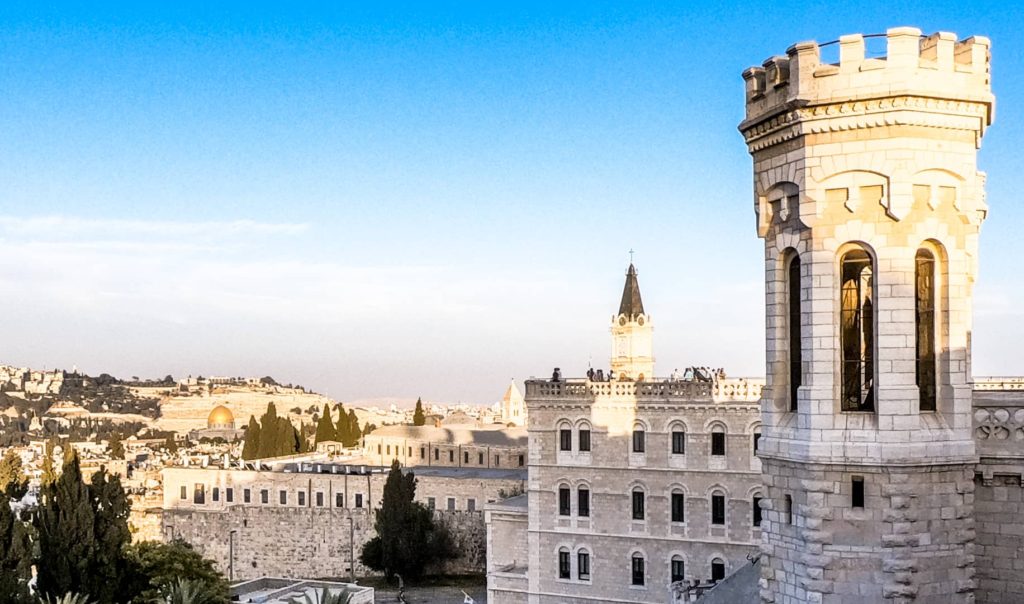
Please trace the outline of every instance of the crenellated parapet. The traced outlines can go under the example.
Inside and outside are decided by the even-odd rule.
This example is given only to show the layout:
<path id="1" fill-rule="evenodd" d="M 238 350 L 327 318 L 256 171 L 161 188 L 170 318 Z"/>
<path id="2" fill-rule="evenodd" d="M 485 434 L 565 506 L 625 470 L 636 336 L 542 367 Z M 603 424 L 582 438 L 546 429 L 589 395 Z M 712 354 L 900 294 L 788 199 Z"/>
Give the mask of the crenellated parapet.
<path id="1" fill-rule="evenodd" d="M 988 38 L 977 36 L 958 41 L 955 34 L 941 31 L 924 37 L 918 28 L 901 27 L 889 29 L 885 35 L 887 55 L 877 58 L 867 57 L 865 40 L 883 36 L 852 34 L 822 45 L 812 41 L 797 43 L 789 48 L 786 55 L 769 57 L 760 67 L 752 67 L 743 72 L 746 94 L 746 118 L 740 126 L 752 151 L 780 138 L 776 134 L 797 116 L 788 114 L 797 111 L 801 117 L 826 117 L 839 130 L 856 126 L 858 116 L 900 108 L 909 113 L 924 112 L 936 118 L 944 114 L 959 115 L 962 120 L 980 120 L 980 124 L 964 123 L 959 126 L 979 130 L 978 141 L 993 118 L 994 102 L 990 86 L 990 44 Z M 821 62 L 821 49 L 833 45 L 840 47 L 838 63 Z M 799 110 L 818 106 L 830 107 L 824 111 L 807 113 Z M 922 119 L 907 115 L 908 124 Z M 958 127 L 956 119 L 947 121 L 949 127 Z M 872 103 L 872 99 L 887 99 L 885 104 Z M 882 125 L 894 123 L 892 118 Z"/>

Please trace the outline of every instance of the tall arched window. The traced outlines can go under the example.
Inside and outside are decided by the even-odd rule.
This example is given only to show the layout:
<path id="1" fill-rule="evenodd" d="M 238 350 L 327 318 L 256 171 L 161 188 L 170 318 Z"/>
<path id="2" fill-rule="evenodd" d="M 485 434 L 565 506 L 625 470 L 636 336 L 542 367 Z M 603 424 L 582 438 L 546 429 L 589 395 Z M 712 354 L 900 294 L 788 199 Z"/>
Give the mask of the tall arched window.
<path id="1" fill-rule="evenodd" d="M 926 249 L 918 249 L 915 260 L 916 336 L 916 382 L 919 389 L 921 411 L 936 411 L 936 357 L 935 334 L 935 271 L 936 265 L 934 253 Z"/>
<path id="2" fill-rule="evenodd" d="M 872 411 L 874 407 L 873 373 L 874 369 L 874 330 L 873 270 L 871 257 L 864 249 L 853 249 L 843 255 L 840 262 L 841 279 L 840 294 L 841 314 L 840 318 L 842 366 L 842 411 Z"/>
<path id="3" fill-rule="evenodd" d="M 801 319 L 801 301 L 800 270 L 801 264 L 799 256 L 794 254 L 789 263 L 788 272 L 788 299 L 789 383 L 790 411 L 798 411 L 798 389 L 802 383 Z"/>

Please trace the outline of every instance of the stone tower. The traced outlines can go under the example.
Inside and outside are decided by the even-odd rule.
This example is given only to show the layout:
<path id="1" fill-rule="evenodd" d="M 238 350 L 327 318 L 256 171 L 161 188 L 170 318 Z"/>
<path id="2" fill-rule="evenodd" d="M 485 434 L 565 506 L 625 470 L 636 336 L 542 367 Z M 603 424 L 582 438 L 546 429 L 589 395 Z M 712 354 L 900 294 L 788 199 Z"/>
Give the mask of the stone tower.
<path id="1" fill-rule="evenodd" d="M 971 294 L 976 272 L 979 228 L 986 214 L 984 175 L 976 169 L 976 152 L 993 117 L 988 40 L 977 36 L 960 41 L 950 32 L 923 36 L 917 28 L 894 28 L 885 33 L 885 57 L 866 58 L 864 35 L 849 35 L 829 44 L 801 43 L 745 72 L 746 118 L 739 127 L 753 157 L 756 227 L 765 244 L 767 384 L 762 401 L 763 436 L 759 448 L 765 485 L 761 595 L 764 602 L 972 602 L 974 585 L 973 473 L 976 456 L 972 437 L 970 367 Z M 837 47 L 838 63 L 823 62 L 820 55 Z"/>
<path id="2" fill-rule="evenodd" d="M 645 313 L 639 289 L 636 269 L 631 262 L 627 271 L 625 284 L 618 314 L 612 317 L 611 331 L 613 338 L 613 348 L 611 360 L 611 369 L 619 379 L 625 379 L 641 381 L 653 379 L 654 363 L 652 348 L 653 327 L 650 316 Z"/>

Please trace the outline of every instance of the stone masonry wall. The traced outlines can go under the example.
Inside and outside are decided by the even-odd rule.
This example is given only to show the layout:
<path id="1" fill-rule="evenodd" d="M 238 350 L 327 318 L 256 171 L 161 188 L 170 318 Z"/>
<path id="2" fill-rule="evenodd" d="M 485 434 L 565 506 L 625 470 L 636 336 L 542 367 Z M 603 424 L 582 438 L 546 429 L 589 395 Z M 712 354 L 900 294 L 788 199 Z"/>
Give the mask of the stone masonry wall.
<path id="1" fill-rule="evenodd" d="M 234 529 L 234 580 L 251 579 L 263 576 L 348 579 L 353 553 L 355 558 L 355 576 L 375 574 L 358 562 L 363 545 L 375 535 L 372 514 L 366 509 L 340 508 L 294 508 L 243 506 L 227 506 L 219 510 L 174 509 L 163 512 L 163 530 L 166 538 L 180 538 L 191 544 L 201 554 L 215 561 L 219 569 L 227 575 L 230 567 L 230 533 Z M 485 562 L 485 531 L 482 512 L 435 511 L 435 519 L 448 527 L 461 557 L 446 564 L 439 570 L 451 574 L 483 573 Z"/>
<path id="2" fill-rule="evenodd" d="M 762 599 L 777 604 L 812 602 L 846 604 L 879 600 L 945 603 L 973 601 L 975 531 L 973 465 L 959 465 L 889 468 L 790 463 L 763 459 L 768 499 L 762 502 L 766 527 L 762 549 L 768 555 L 762 559 Z M 864 477 L 865 500 L 863 509 L 851 507 L 851 476 Z M 792 499 L 791 521 L 785 502 L 788 494 Z"/>
<path id="3" fill-rule="evenodd" d="M 977 582 L 976 601 L 981 604 L 1024 601 L 1024 517 L 1024 491 L 1020 473 L 1013 475 L 997 475 L 986 478 L 980 471 L 976 477 L 976 499 L 975 508 L 977 532 Z"/>

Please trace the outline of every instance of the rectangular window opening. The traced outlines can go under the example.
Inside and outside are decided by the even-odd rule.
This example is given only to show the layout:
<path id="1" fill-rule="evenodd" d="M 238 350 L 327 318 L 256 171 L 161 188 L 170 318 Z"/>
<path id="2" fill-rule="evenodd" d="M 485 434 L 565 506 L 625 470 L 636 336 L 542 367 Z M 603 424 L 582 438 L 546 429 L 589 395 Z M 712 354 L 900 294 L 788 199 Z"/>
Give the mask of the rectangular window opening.
<path id="1" fill-rule="evenodd" d="M 852 507 L 857 508 L 865 508 L 864 478 L 860 476 L 853 476 L 851 481 Z"/>

